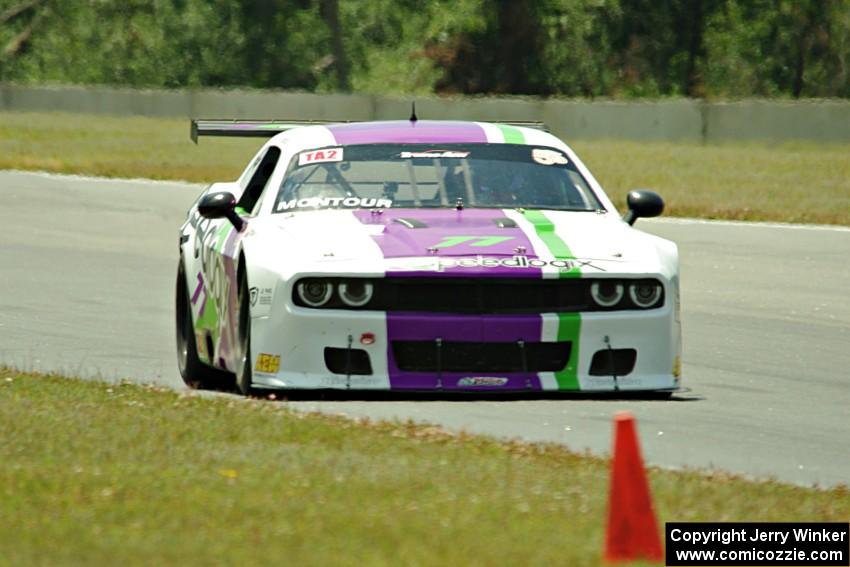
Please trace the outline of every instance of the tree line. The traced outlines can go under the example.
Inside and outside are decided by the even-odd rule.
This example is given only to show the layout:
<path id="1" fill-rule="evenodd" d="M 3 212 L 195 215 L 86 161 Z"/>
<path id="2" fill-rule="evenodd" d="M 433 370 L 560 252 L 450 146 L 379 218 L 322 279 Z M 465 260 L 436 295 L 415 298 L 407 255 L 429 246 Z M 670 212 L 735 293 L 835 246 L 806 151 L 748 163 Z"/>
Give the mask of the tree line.
<path id="1" fill-rule="evenodd" d="M 720 98 L 759 97 L 850 97 L 850 0 L 0 0 L 0 80 L 27 83 L 103 84 L 139 87 L 250 87 L 395 94 L 454 93 L 626 98 L 672 96 Z"/>

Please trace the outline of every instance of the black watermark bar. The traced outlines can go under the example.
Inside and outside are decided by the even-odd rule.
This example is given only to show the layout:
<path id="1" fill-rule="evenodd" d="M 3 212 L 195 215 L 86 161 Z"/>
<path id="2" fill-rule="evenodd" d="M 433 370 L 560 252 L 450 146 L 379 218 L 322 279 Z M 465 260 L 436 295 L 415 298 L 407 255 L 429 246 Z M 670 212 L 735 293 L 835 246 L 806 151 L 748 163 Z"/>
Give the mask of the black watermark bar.
<path id="1" fill-rule="evenodd" d="M 850 566 L 850 523 L 690 523 L 668 522 L 665 528 L 666 566 Z"/>

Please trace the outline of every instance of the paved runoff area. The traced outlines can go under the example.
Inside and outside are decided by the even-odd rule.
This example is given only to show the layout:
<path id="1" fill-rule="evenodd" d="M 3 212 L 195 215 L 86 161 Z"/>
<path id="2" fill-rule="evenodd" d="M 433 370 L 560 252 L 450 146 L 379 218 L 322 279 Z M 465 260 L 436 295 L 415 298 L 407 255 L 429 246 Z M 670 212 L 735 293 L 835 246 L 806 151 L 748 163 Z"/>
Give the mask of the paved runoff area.
<path id="1" fill-rule="evenodd" d="M 683 381 L 688 390 L 669 401 L 593 399 L 407 399 L 308 401 L 289 402 L 294 408 L 376 418 L 409 418 L 476 433 L 558 443 L 604 455 L 610 450 L 612 414 L 624 408 L 636 413 L 645 459 L 659 466 L 712 468 L 809 485 L 850 484 L 850 262 L 850 228 L 661 219 L 637 221 L 638 228 L 677 241 L 682 258 L 684 348 Z M 198 185 L 140 180 L 114 180 L 17 172 L 0 172 L 0 363 L 26 370 L 54 371 L 87 377 L 122 378 L 182 388 L 174 353 L 173 292 L 178 250 L 178 229 L 188 207 L 203 187 Z"/>

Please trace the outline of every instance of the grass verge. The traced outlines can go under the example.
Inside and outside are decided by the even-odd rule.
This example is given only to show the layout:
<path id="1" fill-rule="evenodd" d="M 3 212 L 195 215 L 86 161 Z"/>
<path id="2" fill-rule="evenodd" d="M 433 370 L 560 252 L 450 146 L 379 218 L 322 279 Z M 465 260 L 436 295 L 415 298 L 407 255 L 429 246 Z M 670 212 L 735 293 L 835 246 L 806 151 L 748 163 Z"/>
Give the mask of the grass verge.
<path id="1" fill-rule="evenodd" d="M 0 562 L 4 565 L 209 565 L 214 564 L 363 565 L 598 565 L 603 540 L 608 472 L 604 460 L 570 452 L 559 446 L 497 441 L 409 423 L 373 423 L 289 411 L 284 403 L 206 397 L 127 384 L 117 385 L 0 370 Z M 850 494 L 845 487 L 824 491 L 768 482 L 750 482 L 728 475 L 652 470 L 649 474 L 660 521 L 845 521 L 850 515 Z"/>
<path id="2" fill-rule="evenodd" d="M 850 145 L 828 145 L 805 143 L 775 145 L 732 143 L 720 145 L 704 145 L 689 143 L 600 141 L 575 141 L 571 143 L 622 210 L 627 190 L 648 187 L 662 193 L 667 203 L 667 215 L 727 219 L 799 222 L 850 225 Z M 188 120 L 47 113 L 0 113 L 0 168 L 38 170 L 106 176 L 175 179 L 203 182 L 235 179 L 262 142 L 255 139 L 205 139 L 196 147 L 188 139 Z"/>
<path id="3" fill-rule="evenodd" d="M 711 145 L 680 143 L 605 141 L 579 141 L 573 146 L 622 210 L 624 206 L 623 196 L 632 188 L 651 188 L 662 194 L 667 204 L 665 215 L 717 219 L 770 221 L 850 225 L 850 145 L 824 145 L 812 143 L 800 143 L 775 145 L 734 143 Z"/>

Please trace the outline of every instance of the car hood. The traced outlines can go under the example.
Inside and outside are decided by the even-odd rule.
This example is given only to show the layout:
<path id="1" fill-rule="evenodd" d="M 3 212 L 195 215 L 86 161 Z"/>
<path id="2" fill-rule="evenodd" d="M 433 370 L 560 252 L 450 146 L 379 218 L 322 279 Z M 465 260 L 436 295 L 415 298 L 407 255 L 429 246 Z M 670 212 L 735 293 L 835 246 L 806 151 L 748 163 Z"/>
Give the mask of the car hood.
<path id="1" fill-rule="evenodd" d="M 579 269 L 583 272 L 659 272 L 660 256 L 673 244 L 632 228 L 613 213 L 554 211 L 522 211 L 506 209 L 444 209 L 331 210 L 276 214 L 258 220 L 256 233 L 264 242 L 278 250 L 286 250 L 289 258 L 298 257 L 304 262 L 324 267 L 319 271 L 359 271 L 378 272 L 432 271 L 453 273 L 459 267 L 464 275 L 535 275 L 534 270 L 560 272 Z M 349 265 L 344 270 L 339 263 Z"/>

